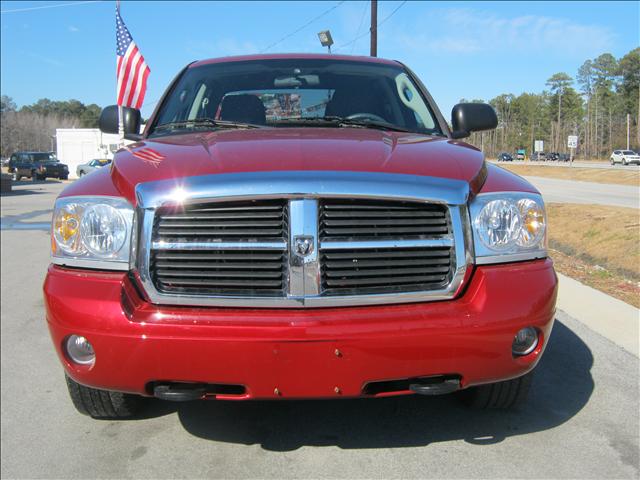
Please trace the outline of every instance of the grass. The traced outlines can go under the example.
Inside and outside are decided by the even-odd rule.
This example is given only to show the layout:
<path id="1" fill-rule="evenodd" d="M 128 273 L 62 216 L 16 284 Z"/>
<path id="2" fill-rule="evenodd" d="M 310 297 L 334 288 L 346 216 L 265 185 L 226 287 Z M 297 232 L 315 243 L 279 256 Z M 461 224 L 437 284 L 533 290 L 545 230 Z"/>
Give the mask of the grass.
<path id="1" fill-rule="evenodd" d="M 549 227 L 549 247 L 558 271 L 635 306 L 640 308 L 640 213 L 637 209 L 605 206 L 549 203 L 547 207 Z"/>
<path id="2" fill-rule="evenodd" d="M 561 167 L 557 166 L 513 164 L 513 163 L 506 162 L 500 164 L 500 166 L 521 176 L 533 176 L 554 178 L 578 181 L 584 181 L 600 183 L 640 186 L 640 170 L 634 169 L 604 169 L 573 167 Z"/>

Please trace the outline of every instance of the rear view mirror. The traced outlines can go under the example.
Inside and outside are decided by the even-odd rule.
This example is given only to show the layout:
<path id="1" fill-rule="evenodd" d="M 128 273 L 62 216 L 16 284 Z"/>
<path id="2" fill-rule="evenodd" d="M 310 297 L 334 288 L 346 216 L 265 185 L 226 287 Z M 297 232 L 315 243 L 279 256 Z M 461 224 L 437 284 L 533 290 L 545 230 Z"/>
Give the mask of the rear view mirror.
<path id="1" fill-rule="evenodd" d="M 141 118 L 141 114 L 139 110 L 127 107 L 122 107 L 123 115 L 124 137 L 130 140 L 140 140 L 141 136 L 139 134 Z M 119 134 L 118 115 L 118 105 L 111 105 L 102 110 L 99 120 L 99 128 L 104 133 Z"/>
<path id="2" fill-rule="evenodd" d="M 453 106 L 451 117 L 452 127 L 452 138 L 464 138 L 469 136 L 471 132 L 477 131 L 490 130 L 496 128 L 498 122 L 496 112 L 490 105 L 482 103 L 463 103 Z"/>

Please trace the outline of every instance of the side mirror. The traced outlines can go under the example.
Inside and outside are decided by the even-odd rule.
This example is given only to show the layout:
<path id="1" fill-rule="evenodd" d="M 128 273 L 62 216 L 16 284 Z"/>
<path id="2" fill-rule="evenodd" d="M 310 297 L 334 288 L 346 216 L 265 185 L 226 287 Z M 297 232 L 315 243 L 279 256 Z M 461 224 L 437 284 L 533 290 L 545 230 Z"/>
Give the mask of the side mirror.
<path id="1" fill-rule="evenodd" d="M 464 138 L 469 136 L 471 132 L 477 131 L 488 130 L 496 128 L 498 123 L 496 112 L 490 105 L 482 103 L 462 103 L 454 106 L 451 113 L 452 123 L 452 138 Z"/>
<path id="2" fill-rule="evenodd" d="M 142 138 L 139 133 L 141 120 L 141 114 L 139 110 L 127 107 L 122 107 L 123 117 L 124 137 L 127 139 L 136 141 Z M 102 110 L 99 120 L 99 128 L 104 133 L 119 134 L 118 109 L 118 105 L 111 105 Z"/>

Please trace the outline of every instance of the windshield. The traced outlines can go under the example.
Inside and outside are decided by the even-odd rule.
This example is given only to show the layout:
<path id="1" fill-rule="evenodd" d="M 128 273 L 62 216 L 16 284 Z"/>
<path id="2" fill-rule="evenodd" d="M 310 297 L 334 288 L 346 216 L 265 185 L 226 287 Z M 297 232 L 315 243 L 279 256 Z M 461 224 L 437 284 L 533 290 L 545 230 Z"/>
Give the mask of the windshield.
<path id="1" fill-rule="evenodd" d="M 626 150 L 622 152 L 624 155 L 635 155 L 635 152 L 628 150 Z"/>
<path id="2" fill-rule="evenodd" d="M 204 126 L 202 120 L 214 120 L 272 127 L 326 127 L 328 122 L 346 118 L 363 126 L 375 124 L 418 133 L 442 135 L 431 109 L 412 80 L 400 66 L 364 62 L 338 61 L 323 59 L 279 59 L 269 60 L 207 64 L 187 70 L 167 97 L 155 121 L 155 127 L 180 123 L 181 131 Z M 217 128 L 213 122 L 209 122 L 207 128 Z M 167 134 L 165 130 L 159 129 L 155 134 Z"/>
<path id="3" fill-rule="evenodd" d="M 34 154 L 30 154 L 32 163 L 33 162 L 56 162 L 58 161 L 55 155 L 56 154 L 48 153 L 32 153 Z"/>

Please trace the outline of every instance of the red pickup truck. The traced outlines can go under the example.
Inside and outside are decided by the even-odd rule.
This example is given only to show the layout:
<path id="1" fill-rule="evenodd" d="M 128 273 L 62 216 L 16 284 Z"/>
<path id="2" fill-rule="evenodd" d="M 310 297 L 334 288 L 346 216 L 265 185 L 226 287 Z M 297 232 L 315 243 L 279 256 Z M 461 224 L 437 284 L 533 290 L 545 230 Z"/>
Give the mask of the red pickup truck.
<path id="1" fill-rule="evenodd" d="M 524 179 L 486 162 L 480 150 L 459 140 L 472 132 L 496 127 L 496 112 L 485 104 L 458 104 L 453 108 L 450 128 L 420 80 L 403 63 L 375 58 L 332 55 L 260 55 L 197 61 L 182 70 L 168 89 L 140 135 L 140 111 L 122 108 L 125 137 L 136 141 L 118 151 L 111 166 L 72 183 L 56 200 L 52 223 L 51 260 L 44 286 L 46 317 L 54 345 L 64 368 L 71 399 L 79 411 L 97 418 L 133 416 L 143 396 L 172 400 L 219 399 L 225 400 L 378 397 L 409 394 L 433 395 L 456 392 L 472 406 L 509 408 L 523 401 L 552 329 L 558 281 L 546 249 L 546 215 L 540 193 Z M 113 133 L 118 131 L 118 108 L 106 107 L 99 121 L 102 131 Z"/>

